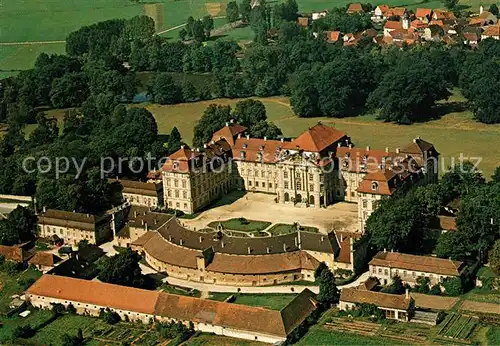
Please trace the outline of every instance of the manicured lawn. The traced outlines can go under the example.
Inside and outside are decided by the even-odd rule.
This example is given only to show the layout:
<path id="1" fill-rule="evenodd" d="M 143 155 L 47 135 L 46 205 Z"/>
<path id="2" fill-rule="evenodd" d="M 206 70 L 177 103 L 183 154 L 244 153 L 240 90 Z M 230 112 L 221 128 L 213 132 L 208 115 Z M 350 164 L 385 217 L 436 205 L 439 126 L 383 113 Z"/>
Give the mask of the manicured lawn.
<path id="1" fill-rule="evenodd" d="M 230 220 L 222 221 L 214 221 L 208 224 L 208 226 L 213 228 L 217 228 L 220 223 L 224 229 L 248 232 L 259 231 L 263 230 L 272 224 L 269 222 L 263 221 L 247 220 L 243 218 L 235 218 Z"/>
<path id="2" fill-rule="evenodd" d="M 297 231 L 297 227 L 293 225 L 289 224 L 276 224 L 266 231 L 274 235 L 279 235 L 292 233 Z M 317 233 L 318 231 L 317 227 L 300 226 L 300 230 L 308 232 Z"/>
<path id="3" fill-rule="evenodd" d="M 200 291 L 193 289 L 193 290 L 175 286 L 163 283 L 159 288 L 158 286 L 158 290 L 173 294 L 180 295 L 196 297 L 200 297 Z"/>
<path id="4" fill-rule="evenodd" d="M 271 97 L 259 99 L 265 104 L 268 118 L 281 128 L 285 136 L 296 136 L 319 121 L 323 123 L 337 128 L 345 132 L 351 137 L 354 144 L 359 147 L 369 146 L 380 149 L 387 147 L 391 150 L 408 145 L 417 135 L 433 143 L 441 155 L 441 172 L 447 168 L 453 161 L 458 163 L 461 153 L 464 157 L 473 158 L 482 158 L 479 168 L 484 171 L 485 175 L 488 179 L 500 161 L 500 151 L 491 149 L 500 145 L 500 124 L 494 125 L 489 125 L 476 122 L 470 111 L 452 112 L 448 113 L 439 119 L 423 123 L 409 125 L 401 125 L 386 123 L 376 120 L 374 115 L 369 115 L 342 119 L 328 118 L 298 118 L 293 114 L 287 97 Z M 155 116 L 160 133 L 169 133 L 173 126 L 177 126 L 185 142 L 192 143 L 194 125 L 209 104 L 216 103 L 234 106 L 239 99 L 219 99 L 215 100 L 166 106 L 151 104 L 145 105 Z M 448 101 L 460 103 L 465 99 L 457 92 Z"/>
<path id="5" fill-rule="evenodd" d="M 290 303 L 296 295 L 292 294 L 236 294 L 226 293 L 210 292 L 210 299 L 219 301 L 223 301 L 230 296 L 234 294 L 235 300 L 231 303 L 253 306 L 258 306 L 268 308 L 274 310 L 280 310 Z"/>

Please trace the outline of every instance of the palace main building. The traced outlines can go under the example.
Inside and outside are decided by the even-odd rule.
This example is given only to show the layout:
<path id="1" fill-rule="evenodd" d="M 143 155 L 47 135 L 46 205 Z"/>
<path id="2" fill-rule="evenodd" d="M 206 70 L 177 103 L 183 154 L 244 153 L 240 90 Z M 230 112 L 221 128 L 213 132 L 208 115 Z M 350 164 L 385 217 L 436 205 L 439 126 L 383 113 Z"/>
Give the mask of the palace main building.
<path id="1" fill-rule="evenodd" d="M 402 149 L 390 152 L 388 148 L 384 150 L 373 150 L 369 148 L 355 148 L 346 134 L 332 127 L 320 124 L 315 125 L 291 141 L 251 138 L 246 134 L 247 128 L 238 124 L 228 123 L 224 127 L 213 134 L 212 140 L 201 149 L 191 149 L 185 146 L 172 154 L 162 168 L 164 199 L 166 207 L 192 214 L 233 189 L 276 194 L 276 202 L 302 207 L 323 207 L 338 201 L 358 202 L 359 231 L 363 231 L 365 222 L 382 197 L 392 195 L 397 189 L 409 184 L 422 184 L 437 181 L 438 171 L 437 159 L 439 154 L 432 144 L 418 138 Z"/>

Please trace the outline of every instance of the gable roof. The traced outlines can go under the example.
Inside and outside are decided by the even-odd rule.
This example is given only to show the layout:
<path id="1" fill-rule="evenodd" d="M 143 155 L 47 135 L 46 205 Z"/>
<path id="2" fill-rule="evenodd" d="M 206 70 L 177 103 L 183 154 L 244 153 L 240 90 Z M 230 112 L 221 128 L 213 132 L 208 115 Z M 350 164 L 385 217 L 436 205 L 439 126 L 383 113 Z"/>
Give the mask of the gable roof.
<path id="1" fill-rule="evenodd" d="M 152 291 L 123 286 L 99 282 L 53 275 L 44 275 L 25 291 L 29 294 L 96 305 L 105 307 L 148 314 L 154 314 L 155 310 L 155 305 L 160 291 Z"/>
<path id="2" fill-rule="evenodd" d="M 33 255 L 19 246 L 13 245 L 15 246 L 10 246 L 0 245 L 0 255 L 4 256 L 5 259 L 21 263 L 25 261 Z"/>
<path id="3" fill-rule="evenodd" d="M 38 215 L 38 223 L 48 225 L 53 225 L 63 227 L 76 228 L 78 229 L 91 231 L 95 230 L 96 224 L 99 218 L 94 215 L 81 213 L 64 211 L 62 210 L 49 209 Z"/>
<path id="4" fill-rule="evenodd" d="M 248 128 L 239 124 L 235 123 L 226 123 L 226 126 L 215 132 L 212 136 L 212 141 L 216 142 L 222 139 L 225 139 L 232 147 L 234 144 L 234 140 L 237 135 L 242 134 L 248 130 Z"/>
<path id="5" fill-rule="evenodd" d="M 161 188 L 161 184 L 152 183 L 137 181 L 125 179 L 108 179 L 109 184 L 120 184 L 123 188 L 122 193 L 136 194 L 154 197 L 159 196 L 157 191 Z"/>
<path id="6" fill-rule="evenodd" d="M 414 154 L 423 155 L 428 152 L 434 149 L 435 151 L 433 144 L 424 140 L 419 137 L 413 139 L 412 143 L 411 143 L 400 151 L 402 153 Z"/>
<path id="7" fill-rule="evenodd" d="M 490 25 L 492 26 L 488 26 L 484 32 L 481 34 L 484 36 L 500 36 L 500 25 Z"/>
<path id="8" fill-rule="evenodd" d="M 385 4 L 381 4 L 377 6 L 376 9 L 378 8 L 381 12 L 383 14 L 385 14 L 386 11 L 389 10 L 389 6 Z"/>
<path id="9" fill-rule="evenodd" d="M 464 262 L 428 256 L 421 256 L 395 252 L 389 252 L 379 251 L 368 264 L 370 265 L 381 266 L 393 268 L 410 270 L 430 273 L 442 275 L 459 276 L 465 266 Z"/>
<path id="10" fill-rule="evenodd" d="M 385 23 L 384 28 L 384 29 L 395 30 L 402 30 L 403 28 L 402 22 L 400 21 L 391 21 L 389 20 Z"/>
<path id="11" fill-rule="evenodd" d="M 34 265 L 40 265 L 45 266 L 52 267 L 56 264 L 61 261 L 61 258 L 54 254 L 45 252 L 38 252 L 27 262 Z"/>
<path id="12" fill-rule="evenodd" d="M 341 31 L 325 31 L 326 38 L 328 42 L 337 42 L 340 38 Z"/>
<path id="13" fill-rule="evenodd" d="M 353 13 L 364 12 L 364 11 L 361 4 L 359 3 L 351 3 L 347 9 L 347 13 Z"/>
<path id="14" fill-rule="evenodd" d="M 406 298 L 406 295 L 397 295 L 358 289 L 356 288 L 345 288 L 341 290 L 340 301 L 360 304 L 363 303 L 374 304 L 378 307 L 386 308 L 390 308 L 402 310 L 408 310 L 411 302 L 411 298 Z"/>
<path id="15" fill-rule="evenodd" d="M 415 15 L 418 18 L 422 18 L 426 17 L 430 18 L 430 17 L 432 14 L 432 9 L 426 8 L 417 8 Z"/>
<path id="16" fill-rule="evenodd" d="M 278 140 L 272 140 L 252 138 L 242 138 L 244 137 L 236 139 L 233 149 L 233 156 L 234 160 L 248 161 L 270 163 L 275 162 L 284 143 Z"/>
<path id="17" fill-rule="evenodd" d="M 396 7 L 392 8 L 389 8 L 386 12 L 385 16 L 387 17 L 396 16 L 402 17 L 407 11 L 408 10 L 404 7 Z"/>
<path id="18" fill-rule="evenodd" d="M 263 308 L 176 295 L 158 291 L 152 291 L 94 281 L 90 281 L 67 277 L 51 275 L 44 275 L 26 291 L 27 294 L 101 306 L 116 309 L 164 317 L 184 321 L 207 323 L 218 326 L 250 331 L 285 338 L 311 314 L 316 309 L 316 302 L 315 295 L 307 289 L 304 290 L 280 311 Z"/>
<path id="19" fill-rule="evenodd" d="M 391 180 L 397 176 L 392 170 L 386 169 L 375 172 L 368 173 L 361 182 L 358 186 L 357 191 L 361 193 L 377 194 L 384 195 L 391 195 L 396 189 L 395 185 L 391 184 Z"/>
<path id="20" fill-rule="evenodd" d="M 285 143 L 283 147 L 285 149 L 295 150 L 299 149 L 308 152 L 320 152 L 344 138 L 346 134 L 332 127 L 321 124 L 317 124 L 306 131 L 290 142 Z"/>

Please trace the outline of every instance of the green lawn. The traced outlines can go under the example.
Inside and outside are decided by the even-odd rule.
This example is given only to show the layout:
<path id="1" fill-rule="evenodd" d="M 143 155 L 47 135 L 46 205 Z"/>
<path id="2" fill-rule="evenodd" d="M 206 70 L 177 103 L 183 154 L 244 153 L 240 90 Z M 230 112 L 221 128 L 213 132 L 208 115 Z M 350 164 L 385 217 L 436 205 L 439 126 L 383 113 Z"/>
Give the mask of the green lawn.
<path id="1" fill-rule="evenodd" d="M 296 295 L 294 294 L 239 294 L 223 293 L 211 292 L 209 299 L 220 301 L 223 301 L 230 296 L 233 295 L 237 298 L 231 303 L 235 304 L 239 304 L 251 306 L 258 306 L 268 308 L 274 310 L 280 310 L 290 303 Z"/>
<path id="2" fill-rule="evenodd" d="M 214 221 L 209 223 L 207 227 L 217 228 L 220 223 L 224 229 L 247 232 L 261 231 L 270 226 L 272 224 L 269 222 L 263 221 L 247 220 L 243 218 L 236 218 L 223 221 Z"/>
<path id="3" fill-rule="evenodd" d="M 213 334 L 204 333 L 200 333 L 183 343 L 183 345 L 188 346 L 241 346 L 262 346 L 266 344 L 258 342 L 227 337 Z"/>
<path id="4" fill-rule="evenodd" d="M 270 233 L 274 235 L 272 236 L 292 233 L 297 231 L 297 227 L 293 225 L 289 224 L 276 224 L 271 227 L 271 228 L 266 231 Z M 300 226 L 300 230 L 308 232 L 317 233 L 318 231 L 317 227 Z"/>
<path id="5" fill-rule="evenodd" d="M 9 304 L 12 300 L 11 296 L 15 294 L 21 294 L 27 287 L 23 287 L 23 283 L 30 279 L 34 280 L 38 279 L 42 274 L 36 270 L 32 269 L 28 269 L 25 271 L 21 272 L 14 275 L 10 275 L 4 272 L 0 272 L 0 313 L 6 313 L 9 309 Z"/>
<path id="6" fill-rule="evenodd" d="M 44 52 L 48 54 L 65 54 L 65 43 L 57 43 L 55 44 L 20 45 L 0 46 L 0 70 L 6 73 L 9 72 L 19 70 L 29 69 L 33 67 L 36 60 L 40 53 Z"/>

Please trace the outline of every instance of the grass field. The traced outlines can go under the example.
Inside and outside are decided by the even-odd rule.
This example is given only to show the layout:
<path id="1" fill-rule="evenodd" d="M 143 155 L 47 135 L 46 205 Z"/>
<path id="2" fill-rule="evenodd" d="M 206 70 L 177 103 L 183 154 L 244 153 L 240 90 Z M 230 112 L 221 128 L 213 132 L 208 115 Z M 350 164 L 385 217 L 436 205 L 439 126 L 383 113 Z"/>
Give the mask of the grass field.
<path id="1" fill-rule="evenodd" d="M 445 170 L 453 161 L 458 162 L 461 153 L 468 158 L 482 158 L 479 168 L 484 171 L 485 176 L 489 178 L 495 167 L 500 166 L 500 151 L 493 149 L 500 145 L 500 124 L 494 125 L 488 125 L 476 122 L 469 111 L 450 112 L 436 120 L 410 125 L 401 125 L 386 123 L 376 120 L 374 115 L 369 115 L 342 119 L 328 118 L 299 118 L 294 115 L 287 97 L 273 97 L 260 99 L 265 104 L 268 118 L 281 128 L 285 136 L 296 136 L 319 121 L 344 131 L 351 137 L 354 144 L 359 147 L 364 147 L 369 145 L 373 148 L 383 149 L 388 146 L 392 150 L 406 145 L 418 136 L 433 143 L 441 155 L 442 160 L 440 170 Z M 166 106 L 151 104 L 145 105 L 154 115 L 161 133 L 169 133 L 173 126 L 177 126 L 186 143 L 192 143 L 193 129 L 197 121 L 207 106 L 212 103 L 216 103 L 234 106 L 240 100 L 236 99 L 219 99 L 214 100 Z M 460 103 L 465 100 L 458 92 L 450 98 L 450 102 Z"/>
<path id="2" fill-rule="evenodd" d="M 280 310 L 290 303 L 290 302 L 296 296 L 293 294 L 234 294 L 235 300 L 231 303 L 236 304 L 241 304 L 251 306 L 258 306 L 268 308 L 274 310 Z M 220 301 L 223 301 L 232 294 L 227 293 L 223 293 L 211 292 L 209 299 Z"/>
<path id="3" fill-rule="evenodd" d="M 0 46 L 0 70 L 7 72 L 32 68 L 39 54 L 44 52 L 48 54 L 65 54 L 65 44 L 57 43 L 55 44 L 47 44 L 25 45 Z"/>
<path id="4" fill-rule="evenodd" d="M 206 333 L 202 333 L 195 336 L 183 343 L 183 345 L 188 346 L 250 346 L 262 346 L 266 344 L 258 342 L 227 337 L 211 334 Z"/>
<path id="5" fill-rule="evenodd" d="M 271 225 L 271 222 L 262 221 L 248 220 L 236 218 L 232 219 L 223 221 L 214 221 L 208 224 L 208 227 L 217 228 L 220 223 L 224 229 L 247 232 L 261 231 L 265 229 Z"/>

